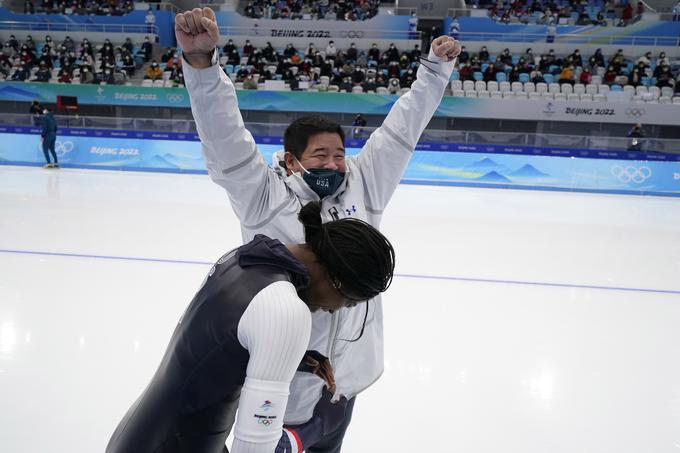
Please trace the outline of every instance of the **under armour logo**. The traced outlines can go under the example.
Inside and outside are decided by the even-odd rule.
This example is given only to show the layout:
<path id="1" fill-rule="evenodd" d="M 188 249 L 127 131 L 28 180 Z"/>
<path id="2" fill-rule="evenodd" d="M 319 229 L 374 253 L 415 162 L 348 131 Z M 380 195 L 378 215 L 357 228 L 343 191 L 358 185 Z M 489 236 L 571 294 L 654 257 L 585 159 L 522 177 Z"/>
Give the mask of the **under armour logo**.
<path id="1" fill-rule="evenodd" d="M 357 211 L 355 205 L 352 205 L 351 209 L 345 209 L 347 216 L 350 216 Z"/>

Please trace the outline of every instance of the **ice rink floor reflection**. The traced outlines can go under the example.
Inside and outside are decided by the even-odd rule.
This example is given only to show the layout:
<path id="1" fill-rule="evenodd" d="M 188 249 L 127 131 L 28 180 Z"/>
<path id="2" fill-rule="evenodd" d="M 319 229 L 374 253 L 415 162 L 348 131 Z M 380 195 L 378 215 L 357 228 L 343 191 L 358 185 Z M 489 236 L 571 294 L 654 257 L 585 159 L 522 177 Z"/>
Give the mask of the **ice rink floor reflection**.
<path id="1" fill-rule="evenodd" d="M 396 246 L 398 275 L 385 298 L 386 370 L 381 380 L 359 397 L 343 452 L 438 453 L 680 453 L 680 199 L 485 189 L 400 186 L 384 217 L 383 230 Z M 147 383 L 158 364 L 175 324 L 215 259 L 240 242 L 239 228 L 223 191 L 205 176 L 0 167 L 0 452 L 7 453 L 66 452 L 101 453 L 120 418 Z"/>

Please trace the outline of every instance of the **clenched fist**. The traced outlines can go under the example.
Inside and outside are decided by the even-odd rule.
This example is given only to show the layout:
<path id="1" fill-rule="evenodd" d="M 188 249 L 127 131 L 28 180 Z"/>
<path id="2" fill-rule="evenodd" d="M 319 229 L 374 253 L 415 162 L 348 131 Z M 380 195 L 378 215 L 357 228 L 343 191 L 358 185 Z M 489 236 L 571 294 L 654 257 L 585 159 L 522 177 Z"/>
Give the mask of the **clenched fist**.
<path id="1" fill-rule="evenodd" d="M 455 59 L 461 52 L 461 47 L 460 43 L 451 37 L 447 36 L 441 36 L 432 41 L 432 49 L 435 55 L 441 58 L 445 61 L 451 61 Z"/>
<path id="2" fill-rule="evenodd" d="M 175 18 L 175 32 L 177 41 L 179 46 L 182 50 L 183 57 L 194 67 L 202 68 L 210 66 L 210 60 L 213 51 L 219 40 L 219 32 L 214 11 L 209 8 L 193 8 L 195 9 L 177 14 Z"/>

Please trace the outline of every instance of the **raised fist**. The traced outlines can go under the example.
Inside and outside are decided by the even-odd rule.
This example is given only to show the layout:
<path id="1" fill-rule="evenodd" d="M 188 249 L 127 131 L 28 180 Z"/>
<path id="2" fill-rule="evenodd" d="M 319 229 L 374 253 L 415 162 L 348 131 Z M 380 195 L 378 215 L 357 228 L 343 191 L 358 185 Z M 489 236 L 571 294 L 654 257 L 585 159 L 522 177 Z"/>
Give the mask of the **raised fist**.
<path id="1" fill-rule="evenodd" d="M 178 44 L 184 54 L 192 58 L 191 56 L 201 54 L 210 55 L 217 44 L 219 39 L 219 32 L 214 11 L 208 7 L 204 8 L 195 8 L 192 10 L 177 14 L 175 18 L 175 32 Z"/>
<path id="2" fill-rule="evenodd" d="M 432 41 L 432 49 L 435 55 L 441 58 L 445 61 L 451 61 L 455 59 L 461 52 L 461 47 L 460 43 L 453 38 L 448 36 L 441 36 Z"/>

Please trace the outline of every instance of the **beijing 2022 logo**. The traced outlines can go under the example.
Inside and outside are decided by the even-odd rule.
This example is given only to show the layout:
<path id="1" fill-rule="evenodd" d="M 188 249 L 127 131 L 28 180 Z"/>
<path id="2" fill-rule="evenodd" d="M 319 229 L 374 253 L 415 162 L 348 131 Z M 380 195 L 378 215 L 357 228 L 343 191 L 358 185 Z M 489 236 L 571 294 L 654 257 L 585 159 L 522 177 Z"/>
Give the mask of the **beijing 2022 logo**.
<path id="1" fill-rule="evenodd" d="M 641 184 L 652 176 L 652 170 L 646 166 L 637 167 L 633 166 L 625 166 L 625 167 L 616 165 L 611 168 L 612 175 L 617 178 L 620 182 L 625 183 L 633 182 L 634 183 Z"/>

